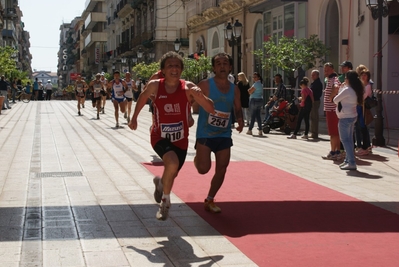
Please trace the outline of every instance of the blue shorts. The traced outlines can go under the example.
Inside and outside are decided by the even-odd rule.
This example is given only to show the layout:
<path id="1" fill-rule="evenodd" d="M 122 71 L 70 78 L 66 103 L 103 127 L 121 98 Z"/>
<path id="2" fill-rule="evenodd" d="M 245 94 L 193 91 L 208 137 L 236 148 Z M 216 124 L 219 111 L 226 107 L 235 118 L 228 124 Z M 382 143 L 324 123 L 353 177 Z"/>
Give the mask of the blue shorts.
<path id="1" fill-rule="evenodd" d="M 204 145 L 210 148 L 212 152 L 216 153 L 217 152 L 222 150 L 227 149 L 233 146 L 232 138 L 226 137 L 218 137 L 214 138 L 198 138 L 196 141 L 196 143 L 200 143 L 198 144 Z"/>
<path id="2" fill-rule="evenodd" d="M 125 101 L 125 98 L 112 98 L 112 101 L 116 100 L 118 103 L 121 103 Z"/>

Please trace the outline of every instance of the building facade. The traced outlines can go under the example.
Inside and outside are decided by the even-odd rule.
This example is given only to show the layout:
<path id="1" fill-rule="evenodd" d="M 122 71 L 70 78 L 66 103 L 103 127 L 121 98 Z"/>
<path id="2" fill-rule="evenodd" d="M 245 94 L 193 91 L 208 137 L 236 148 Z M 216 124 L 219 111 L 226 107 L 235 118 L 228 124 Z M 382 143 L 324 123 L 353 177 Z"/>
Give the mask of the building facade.
<path id="1" fill-rule="evenodd" d="M 1 32 L 0 41 L 0 46 L 9 46 L 17 50 L 17 52 L 14 56 L 15 61 L 17 69 L 26 72 L 30 78 L 32 74 L 31 64 L 32 56 L 30 52 L 30 37 L 29 32 L 25 31 L 24 28 L 25 26 L 22 20 L 23 14 L 18 5 L 18 0 L 0 0 L 0 28 Z"/>

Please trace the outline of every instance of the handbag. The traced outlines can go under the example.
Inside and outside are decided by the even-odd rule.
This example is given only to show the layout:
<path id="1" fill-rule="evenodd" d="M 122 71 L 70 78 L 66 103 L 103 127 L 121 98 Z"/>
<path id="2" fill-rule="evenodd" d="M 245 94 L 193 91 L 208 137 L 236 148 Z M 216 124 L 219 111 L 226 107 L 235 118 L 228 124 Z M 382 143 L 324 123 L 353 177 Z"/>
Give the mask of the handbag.
<path id="1" fill-rule="evenodd" d="M 378 105 L 378 101 L 376 97 L 373 94 L 371 97 L 367 96 L 365 100 L 364 98 L 364 104 L 366 109 L 371 109 L 377 106 Z"/>

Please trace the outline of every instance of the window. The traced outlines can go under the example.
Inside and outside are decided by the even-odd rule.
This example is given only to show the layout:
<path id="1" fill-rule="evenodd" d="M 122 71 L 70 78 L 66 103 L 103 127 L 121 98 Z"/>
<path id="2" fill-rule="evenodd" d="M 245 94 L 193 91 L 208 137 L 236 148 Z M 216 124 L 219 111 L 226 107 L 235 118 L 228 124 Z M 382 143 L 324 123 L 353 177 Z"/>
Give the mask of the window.
<path id="1" fill-rule="evenodd" d="M 216 31 L 213 35 L 212 42 L 212 49 L 216 49 L 219 48 L 219 38 L 217 33 Z"/>
<path id="2" fill-rule="evenodd" d="M 290 37 L 294 36 L 295 32 L 295 5 L 293 4 L 289 4 L 291 5 L 286 5 L 284 8 L 284 35 L 288 37 Z"/>

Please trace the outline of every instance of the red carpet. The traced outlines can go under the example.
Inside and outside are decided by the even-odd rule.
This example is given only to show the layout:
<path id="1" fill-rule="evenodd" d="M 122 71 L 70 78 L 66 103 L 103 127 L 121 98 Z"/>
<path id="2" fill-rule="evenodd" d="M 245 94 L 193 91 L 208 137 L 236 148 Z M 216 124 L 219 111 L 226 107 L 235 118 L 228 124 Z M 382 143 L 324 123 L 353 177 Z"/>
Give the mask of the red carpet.
<path id="1" fill-rule="evenodd" d="M 174 184 L 173 192 L 218 231 L 228 239 L 259 266 L 341 266 L 399 266 L 399 215 L 395 214 L 293 175 L 260 162 L 231 162 L 224 183 L 215 200 L 222 210 L 222 214 L 211 214 L 203 210 L 203 200 L 207 195 L 213 169 L 206 175 L 199 175 L 192 162 L 186 162 Z M 163 166 L 147 164 L 143 165 L 155 175 L 162 175 Z"/>

